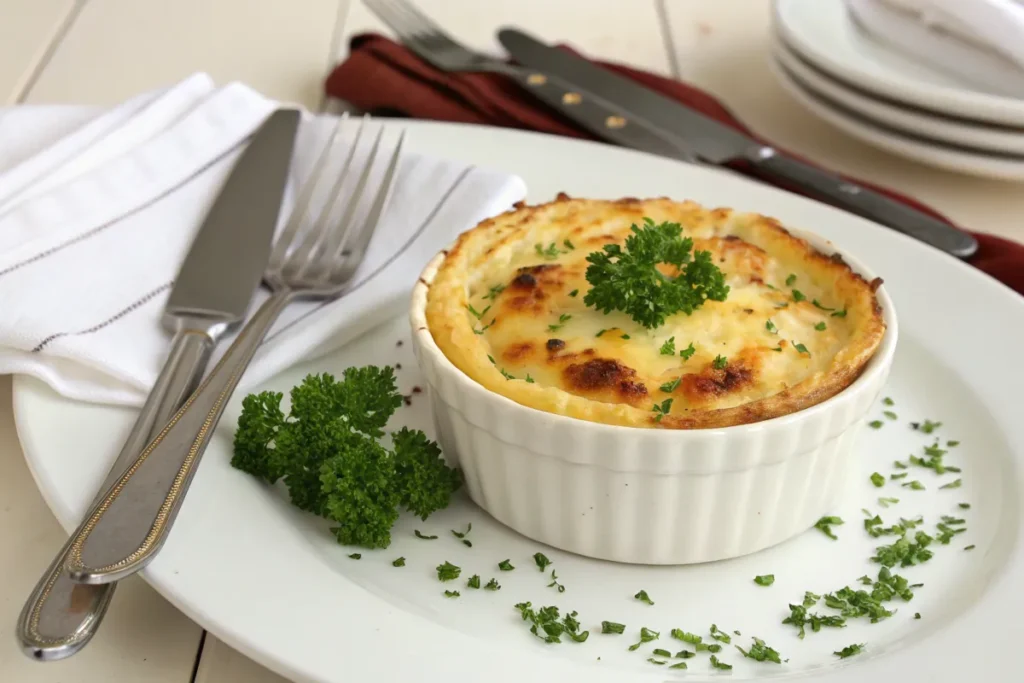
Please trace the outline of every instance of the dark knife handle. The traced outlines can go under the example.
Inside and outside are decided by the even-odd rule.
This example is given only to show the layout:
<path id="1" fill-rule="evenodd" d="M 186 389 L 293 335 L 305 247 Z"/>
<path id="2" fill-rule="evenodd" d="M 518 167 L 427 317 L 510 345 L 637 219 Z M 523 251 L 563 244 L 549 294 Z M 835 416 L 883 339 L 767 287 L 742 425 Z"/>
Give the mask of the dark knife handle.
<path id="1" fill-rule="evenodd" d="M 885 225 L 960 258 L 966 258 L 977 252 L 978 244 L 974 237 L 918 210 L 887 197 L 880 193 L 847 181 L 840 177 L 779 153 L 771 147 L 754 147 L 745 157 L 762 174 L 791 183 L 815 197 L 848 211 Z"/>
<path id="2" fill-rule="evenodd" d="M 601 139 L 629 148 L 690 162 L 696 162 L 696 156 L 675 139 L 658 133 L 653 126 L 637 119 L 612 103 L 574 86 L 568 82 L 541 72 L 515 67 L 502 68 L 502 73 L 516 80 L 519 85 L 547 105 L 578 124 Z"/>

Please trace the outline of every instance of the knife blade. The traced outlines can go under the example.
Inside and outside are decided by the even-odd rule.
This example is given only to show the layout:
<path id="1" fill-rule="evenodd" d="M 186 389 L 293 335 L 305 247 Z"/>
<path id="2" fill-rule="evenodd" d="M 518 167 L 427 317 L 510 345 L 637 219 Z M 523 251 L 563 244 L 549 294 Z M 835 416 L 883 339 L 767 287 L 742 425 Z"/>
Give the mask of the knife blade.
<path id="1" fill-rule="evenodd" d="M 225 331 L 242 321 L 265 268 L 288 175 L 300 115 L 297 110 L 277 110 L 261 125 L 231 172 L 198 231 L 181 266 L 164 311 L 163 325 L 174 335 L 168 357 L 138 417 L 97 494 L 97 498 L 119 479 L 144 447 L 154 438 L 198 385 L 215 344 Z M 95 634 L 112 599 L 116 584 L 84 585 L 73 582 L 64 570 L 71 537 L 44 573 L 25 604 L 19 617 L 18 632 L 23 651 L 33 659 L 49 661 L 66 658 L 81 650 Z"/>
<path id="2" fill-rule="evenodd" d="M 609 102 L 615 103 L 631 116 L 659 130 L 665 137 L 680 140 L 702 160 L 719 166 L 744 160 L 761 174 L 797 187 L 815 198 L 887 226 L 960 258 L 970 257 L 979 247 L 973 236 L 869 188 L 861 186 L 788 156 L 680 103 L 577 56 L 544 43 L 517 29 L 506 28 L 498 32 L 498 39 L 513 57 L 522 64 L 560 78 Z"/>

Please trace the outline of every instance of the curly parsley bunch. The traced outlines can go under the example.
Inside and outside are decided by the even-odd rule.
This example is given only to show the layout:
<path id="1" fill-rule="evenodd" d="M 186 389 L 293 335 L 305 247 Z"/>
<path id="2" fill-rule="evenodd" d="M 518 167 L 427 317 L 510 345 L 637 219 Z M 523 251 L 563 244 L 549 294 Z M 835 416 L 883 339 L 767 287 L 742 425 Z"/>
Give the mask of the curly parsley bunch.
<path id="1" fill-rule="evenodd" d="M 246 396 L 234 441 L 233 466 L 272 484 L 283 478 L 293 504 L 339 524 L 331 530 L 341 544 L 385 548 L 391 543 L 391 530 L 402 507 L 424 519 L 436 510 L 447 507 L 452 493 L 462 484 L 459 472 L 445 464 L 438 446 L 421 431 L 404 428 L 391 434 L 390 450 L 379 442 L 387 422 L 402 402 L 391 367 L 348 368 L 339 382 L 331 374 L 309 375 L 291 391 L 291 410 L 286 416 L 280 408 L 282 393 L 266 392 Z"/>
<path id="2" fill-rule="evenodd" d="M 583 299 L 585 304 L 607 313 L 616 310 L 626 313 L 635 321 L 649 329 L 660 327 L 669 315 L 679 312 L 690 314 L 707 300 L 724 301 L 729 291 L 722 272 L 712 261 L 711 253 L 707 251 L 692 252 L 693 239 L 683 237 L 681 224 L 665 222 L 658 224 L 645 217 L 643 226 L 633 225 L 624 245 L 610 244 L 587 256 L 588 266 L 585 277 L 592 287 Z M 656 268 L 660 263 L 674 266 L 680 271 L 676 277 L 667 276 Z"/>

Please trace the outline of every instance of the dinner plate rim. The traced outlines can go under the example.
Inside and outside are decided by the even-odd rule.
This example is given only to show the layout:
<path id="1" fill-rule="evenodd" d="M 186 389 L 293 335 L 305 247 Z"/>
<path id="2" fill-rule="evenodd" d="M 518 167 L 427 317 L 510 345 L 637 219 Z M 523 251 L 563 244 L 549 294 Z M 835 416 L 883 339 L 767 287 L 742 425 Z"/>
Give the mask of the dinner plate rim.
<path id="1" fill-rule="evenodd" d="M 969 148 L 983 155 L 988 152 L 1016 154 L 1024 158 L 1024 129 L 1016 129 L 946 116 L 879 97 L 834 78 L 810 63 L 780 39 L 772 40 L 771 54 L 794 78 L 807 88 L 868 120 L 899 131 L 929 138 L 937 143 Z"/>
<path id="2" fill-rule="evenodd" d="M 881 123 L 870 120 L 864 115 L 844 110 L 813 90 L 790 71 L 773 55 L 771 59 L 770 67 L 783 89 L 803 106 L 817 116 L 848 134 L 882 150 L 925 164 L 951 172 L 1011 181 L 1024 181 L 1024 154 L 1018 157 L 987 155 L 980 151 L 965 148 L 957 149 L 936 140 L 929 140 L 922 137 L 911 137 Z"/>
<path id="3" fill-rule="evenodd" d="M 792 12 L 808 11 L 844 13 L 832 19 L 838 28 L 840 23 L 854 23 L 845 13 L 845 5 L 841 2 L 832 3 L 803 0 L 774 0 L 772 19 L 773 30 L 793 50 L 820 69 L 838 79 L 893 100 L 932 111 L 937 115 L 951 115 L 984 122 L 1017 127 L 1024 126 L 1024 101 L 1002 96 L 950 88 L 923 83 L 890 70 L 880 70 L 874 74 L 858 66 L 855 61 L 845 61 L 797 30 L 787 18 L 792 16 Z"/>
<path id="4" fill-rule="evenodd" d="M 943 278 L 952 278 L 1008 307 L 1011 323 L 1024 331 L 1024 300 L 1005 285 L 948 255 L 878 225 L 805 198 L 715 169 L 591 142 L 535 133 L 474 125 L 404 121 L 400 123 L 411 131 L 410 148 L 419 134 L 436 147 L 472 157 L 493 166 L 495 156 L 527 164 L 510 170 L 524 176 L 529 189 L 533 172 L 539 178 L 552 171 L 545 166 L 545 156 L 566 153 L 565 159 L 595 156 L 620 173 L 633 172 L 650 177 L 666 174 L 715 187 L 721 184 L 752 202 L 788 207 L 782 213 L 802 216 L 803 223 L 836 225 L 858 231 L 858 239 L 882 240 L 889 249 L 911 249 L 918 262 L 943 269 Z M 422 681 L 425 663 L 429 662 L 438 679 L 458 683 L 477 680 L 484 670 L 492 681 L 520 681 L 525 674 L 552 681 L 585 672 L 587 680 L 599 683 L 622 680 L 622 669 L 603 669 L 543 655 L 501 660 L 502 647 L 465 634 L 438 627 L 419 615 L 393 610 L 380 610 L 375 597 L 332 572 L 332 579 L 357 588 L 345 591 L 344 600 L 330 593 L 302 609 L 342 615 L 367 608 L 365 628 L 347 640 L 356 654 L 381 643 L 374 629 L 386 629 L 390 637 L 403 637 L 403 657 L 387 658 L 387 673 L 396 677 L 411 676 Z M 229 595 L 197 595 L 174 568 L 205 567 L 210 561 L 196 545 L 216 549 L 217 537 L 205 543 L 169 543 L 164 552 L 143 576 L 177 607 L 233 647 L 281 674 L 307 680 L 342 680 L 327 654 L 313 660 L 295 657 L 304 644 L 287 611 L 295 606 L 280 607 L 279 624 L 254 623 L 243 614 L 226 612 L 226 603 L 240 607 L 248 604 Z M 995 599 L 989 590 L 957 623 L 948 624 L 930 638 L 884 657 L 867 659 L 854 666 L 837 666 L 812 677 L 824 683 L 852 683 L 871 675 L 881 682 L 904 680 L 909 671 L 924 675 L 928 666 L 918 661 L 922 650 L 960 647 L 965 634 L 986 634 L 984 618 L 996 611 L 1024 608 L 1024 595 Z M 75 526 L 75 515 L 61 503 L 59 492 L 50 489 L 39 465 L 50 457 L 36 451 L 34 440 L 47 425 L 32 412 L 39 401 L 53 400 L 55 393 L 36 379 L 14 377 L 12 399 L 17 429 L 32 474 L 65 529 Z M 990 643 L 1004 639 L 1006 646 L 988 648 L 986 666 L 1009 666 L 1015 654 L 1007 628 L 989 637 Z M 266 572 L 285 572 L 292 561 L 286 547 L 301 541 L 291 535 L 273 538 L 284 546 L 267 559 Z M 265 584 L 246 567 L 246 557 L 234 558 L 238 588 L 265 594 Z M 1011 538 L 1013 556 L 1008 562 L 1024 565 L 1020 526 Z M 956 672 L 956 664 L 934 662 L 935 673 Z M 289 596 L 303 596 L 304 582 L 289 582 Z M 315 577 L 329 569 L 305 564 L 301 570 Z M 458 647 L 458 657 L 437 657 Z M 60 399 L 74 410 L 81 410 L 81 404 Z M 285 597 L 268 596 L 275 608 Z M 654 681 L 665 678 L 654 671 L 647 675 Z M 1023 436 L 1016 444 L 1024 454 Z M 1007 571 L 997 581 L 1005 585 Z M 850 250 L 864 261 L 864 255 L 854 249 Z M 231 558 L 230 553 L 212 559 Z M 365 667 L 384 665 L 363 663 Z"/>

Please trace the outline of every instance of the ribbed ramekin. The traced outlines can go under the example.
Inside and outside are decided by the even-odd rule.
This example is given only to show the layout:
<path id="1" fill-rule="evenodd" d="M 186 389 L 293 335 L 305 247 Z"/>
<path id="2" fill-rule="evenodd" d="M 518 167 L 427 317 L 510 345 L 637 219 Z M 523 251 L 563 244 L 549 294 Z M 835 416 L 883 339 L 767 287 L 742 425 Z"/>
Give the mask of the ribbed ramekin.
<path id="1" fill-rule="evenodd" d="M 529 408 L 486 389 L 455 367 L 434 342 L 425 317 L 427 293 L 444 255 L 439 253 L 425 269 L 413 292 L 410 314 L 415 351 L 426 379 L 438 438 L 445 452 L 458 458 L 471 499 L 503 524 L 534 540 L 581 555 L 620 562 L 650 564 L 690 564 L 738 557 L 778 544 L 802 532 L 832 510 L 855 461 L 853 446 L 868 410 L 877 399 L 888 376 L 896 346 L 897 324 L 892 303 L 882 286 L 876 293 L 888 328 L 879 349 L 856 380 L 838 395 L 805 410 L 757 423 L 707 430 L 660 430 L 597 424 Z M 831 254 L 836 247 L 815 236 L 799 235 Z M 851 267 L 869 280 L 874 277 L 854 259 L 842 254 Z"/>

